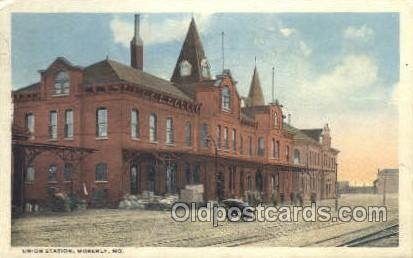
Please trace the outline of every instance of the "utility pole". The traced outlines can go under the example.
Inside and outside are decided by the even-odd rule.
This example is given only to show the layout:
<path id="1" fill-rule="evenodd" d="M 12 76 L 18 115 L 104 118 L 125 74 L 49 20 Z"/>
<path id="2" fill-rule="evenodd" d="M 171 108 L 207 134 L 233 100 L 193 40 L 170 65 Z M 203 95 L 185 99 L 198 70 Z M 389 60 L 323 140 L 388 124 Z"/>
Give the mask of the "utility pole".
<path id="1" fill-rule="evenodd" d="M 337 163 L 335 163 L 335 209 L 337 212 L 338 208 L 338 189 L 337 185 L 338 187 L 337 176 Z"/>
<path id="2" fill-rule="evenodd" d="M 272 70 L 272 103 L 275 103 L 275 68 L 273 65 Z"/>
<path id="3" fill-rule="evenodd" d="M 386 185 L 387 177 L 385 171 L 383 171 L 384 182 L 383 185 L 383 206 L 387 205 L 386 204 Z"/>

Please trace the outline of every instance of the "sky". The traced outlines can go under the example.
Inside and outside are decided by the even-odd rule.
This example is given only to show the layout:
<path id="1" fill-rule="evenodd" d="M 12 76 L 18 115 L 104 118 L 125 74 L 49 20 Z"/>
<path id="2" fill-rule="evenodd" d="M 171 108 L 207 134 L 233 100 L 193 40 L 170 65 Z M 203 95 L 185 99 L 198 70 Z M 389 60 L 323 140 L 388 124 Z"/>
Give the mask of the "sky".
<path id="1" fill-rule="evenodd" d="M 291 114 L 292 125 L 301 128 L 321 128 L 327 122 L 331 130 L 333 146 L 340 150 L 338 180 L 347 180 L 354 184 L 370 184 L 375 179 L 378 168 L 398 167 L 398 117 L 397 108 L 399 81 L 399 17 L 396 13 L 204 13 L 141 14 L 141 36 L 144 42 L 144 70 L 163 78 L 170 79 L 192 16 L 194 16 L 213 74 L 220 74 L 222 70 L 221 32 L 225 33 L 224 42 L 225 68 L 230 70 L 237 83 L 237 88 L 241 96 L 247 95 L 255 63 L 255 59 L 267 103 L 272 100 L 271 91 L 272 67 L 275 66 L 275 97 L 284 107 L 284 114 Z M 12 82 L 14 90 L 40 80 L 38 70 L 47 68 L 56 57 L 63 56 L 76 65 L 86 66 L 108 57 L 126 64 L 130 62 L 129 43 L 133 33 L 133 14 L 32 14 L 14 13 L 12 17 Z"/>

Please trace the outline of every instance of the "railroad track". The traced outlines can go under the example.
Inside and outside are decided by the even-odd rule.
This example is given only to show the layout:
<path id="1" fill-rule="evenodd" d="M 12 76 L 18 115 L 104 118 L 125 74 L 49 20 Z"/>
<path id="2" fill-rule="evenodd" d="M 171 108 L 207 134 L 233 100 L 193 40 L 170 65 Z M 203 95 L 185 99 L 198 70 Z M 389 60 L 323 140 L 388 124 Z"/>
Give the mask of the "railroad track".
<path id="1" fill-rule="evenodd" d="M 363 246 L 364 246 L 373 242 L 376 242 L 380 240 L 385 239 L 396 236 L 398 236 L 399 232 L 399 225 L 398 224 L 389 226 L 382 230 L 372 233 L 366 235 L 349 241 L 338 246 L 356 247 Z"/>

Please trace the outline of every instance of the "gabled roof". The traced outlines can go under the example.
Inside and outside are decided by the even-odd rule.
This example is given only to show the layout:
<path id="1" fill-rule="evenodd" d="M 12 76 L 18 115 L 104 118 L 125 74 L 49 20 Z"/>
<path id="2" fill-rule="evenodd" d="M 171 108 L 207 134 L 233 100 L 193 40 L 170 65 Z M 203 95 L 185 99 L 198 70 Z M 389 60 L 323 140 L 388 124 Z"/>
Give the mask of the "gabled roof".
<path id="1" fill-rule="evenodd" d="M 179 89 L 172 83 L 168 81 L 137 69 L 110 59 L 106 59 L 104 60 L 89 66 L 84 69 L 84 84 L 102 83 L 121 82 L 127 82 L 152 90 L 176 97 L 188 101 L 193 101 L 191 98 Z"/>
<path id="2" fill-rule="evenodd" d="M 301 130 L 290 125 L 286 123 L 283 123 L 283 129 L 287 132 L 293 134 L 293 139 L 296 140 L 302 140 L 307 141 L 313 143 L 319 144 L 319 142 L 315 140 L 311 137 L 306 134 Z"/>
<path id="3" fill-rule="evenodd" d="M 171 79 L 172 82 L 179 83 L 190 83 L 199 82 L 203 80 L 208 80 L 211 78 L 205 78 L 202 76 L 201 65 L 202 60 L 206 59 L 205 53 L 202 44 L 195 22 L 194 18 L 192 18 L 190 25 L 179 56 L 176 63 Z M 190 76 L 181 77 L 180 72 L 180 63 L 185 60 L 188 61 L 192 67 Z"/>
<path id="4" fill-rule="evenodd" d="M 21 93 L 26 92 L 24 93 L 28 92 L 26 93 L 37 91 L 40 89 L 40 82 L 36 82 L 38 83 L 34 83 L 28 86 L 21 88 L 18 89 L 13 91 L 15 93 Z"/>
<path id="5" fill-rule="evenodd" d="M 250 106 L 261 106 L 265 105 L 264 97 L 263 94 L 259 78 L 258 72 L 256 67 L 255 66 L 251 82 L 247 101 L 247 105 Z"/>
<path id="6" fill-rule="evenodd" d="M 322 128 L 319 128 L 315 129 L 301 129 L 301 131 L 310 137 L 317 141 L 319 141 L 320 138 L 322 134 L 323 130 Z"/>

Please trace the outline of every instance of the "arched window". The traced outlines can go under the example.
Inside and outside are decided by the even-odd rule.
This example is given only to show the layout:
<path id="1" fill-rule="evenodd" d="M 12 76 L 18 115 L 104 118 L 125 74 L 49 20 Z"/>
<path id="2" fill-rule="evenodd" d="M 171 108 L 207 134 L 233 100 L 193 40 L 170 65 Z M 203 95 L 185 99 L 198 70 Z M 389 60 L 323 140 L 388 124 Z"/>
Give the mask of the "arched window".
<path id="1" fill-rule="evenodd" d="M 230 91 L 228 87 L 227 86 L 224 86 L 223 90 L 222 88 L 222 109 L 226 111 L 230 111 L 231 109 L 231 100 Z"/>
<path id="2" fill-rule="evenodd" d="M 294 164 L 296 165 L 300 164 L 300 153 L 298 149 L 295 149 L 294 152 Z"/>
<path id="3" fill-rule="evenodd" d="M 70 84 L 68 73 L 64 71 L 61 71 L 56 75 L 54 83 L 54 94 L 57 95 L 62 95 L 69 94 Z"/>
<path id="4" fill-rule="evenodd" d="M 151 113 L 149 119 L 149 138 L 150 142 L 156 142 L 157 140 L 157 115 L 155 113 Z"/>
<path id="5" fill-rule="evenodd" d="M 207 60 L 207 59 L 203 58 L 205 59 L 202 59 L 201 64 L 201 69 L 202 77 L 205 78 L 210 78 L 210 66 Z"/>
<path id="6" fill-rule="evenodd" d="M 276 112 L 275 112 L 273 116 L 274 127 L 278 127 L 278 116 Z"/>
<path id="7" fill-rule="evenodd" d="M 166 143 L 169 144 L 173 144 L 174 142 L 174 134 L 173 119 L 172 117 L 168 117 L 166 120 Z"/>
<path id="8" fill-rule="evenodd" d="M 49 182 L 53 182 L 56 181 L 57 173 L 57 169 L 56 165 L 51 165 L 49 166 L 48 175 L 48 180 Z"/>
<path id="9" fill-rule="evenodd" d="M 260 156 L 264 156 L 265 152 L 265 142 L 263 137 L 259 137 L 258 140 L 258 146 L 257 155 Z"/>
<path id="10" fill-rule="evenodd" d="M 96 169 L 95 180 L 98 181 L 106 181 L 108 180 L 108 176 L 107 165 L 106 163 L 100 163 L 96 165 Z"/>
<path id="11" fill-rule="evenodd" d="M 70 163 L 65 163 L 64 166 L 63 177 L 64 175 L 64 181 L 68 182 L 71 181 L 72 181 L 73 167 L 74 166 Z"/>
<path id="12" fill-rule="evenodd" d="M 191 74 L 192 66 L 187 60 L 183 60 L 180 64 L 180 76 L 183 77 L 190 76 Z"/>

